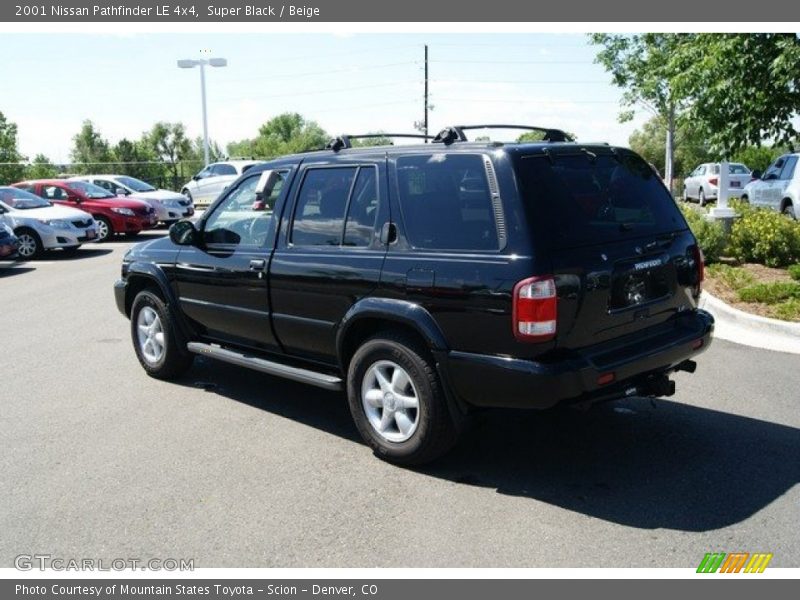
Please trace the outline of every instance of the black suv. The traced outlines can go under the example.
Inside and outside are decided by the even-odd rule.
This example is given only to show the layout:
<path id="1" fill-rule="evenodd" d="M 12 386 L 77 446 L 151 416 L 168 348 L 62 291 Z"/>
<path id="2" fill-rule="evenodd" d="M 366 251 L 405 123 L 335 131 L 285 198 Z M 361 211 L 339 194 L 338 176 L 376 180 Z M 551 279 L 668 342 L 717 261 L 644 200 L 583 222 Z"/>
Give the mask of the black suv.
<path id="1" fill-rule="evenodd" d="M 692 357 L 709 347 L 714 318 L 697 307 L 704 267 L 700 248 L 668 191 L 650 165 L 632 151 L 603 144 L 575 143 L 559 130 L 543 129 L 543 141 L 531 143 L 468 142 L 464 126 L 446 128 L 428 144 L 352 148 L 351 135 L 334 139 L 326 150 L 284 157 L 254 166 L 233 183 L 195 224 L 184 220 L 172 226 L 169 238 L 137 245 L 126 254 L 115 290 L 118 309 L 130 319 L 134 349 L 146 373 L 165 380 L 186 372 L 197 354 L 332 390 L 346 390 L 352 416 L 362 436 L 378 455 L 396 463 L 417 464 L 434 459 L 453 447 L 470 411 L 480 407 L 525 407 L 543 409 L 562 403 L 592 403 L 621 397 L 672 395 L 675 384 L 667 378 L 674 370 L 694 371 Z"/>

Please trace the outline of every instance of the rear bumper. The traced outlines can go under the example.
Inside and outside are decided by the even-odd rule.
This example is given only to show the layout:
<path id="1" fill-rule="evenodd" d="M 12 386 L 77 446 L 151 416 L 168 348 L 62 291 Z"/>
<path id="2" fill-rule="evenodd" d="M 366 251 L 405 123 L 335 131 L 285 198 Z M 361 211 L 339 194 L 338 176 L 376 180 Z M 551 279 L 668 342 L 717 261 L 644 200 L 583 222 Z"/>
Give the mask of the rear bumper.
<path id="1" fill-rule="evenodd" d="M 643 385 L 654 376 L 671 372 L 681 363 L 704 351 L 711 343 L 714 321 L 710 314 L 701 309 L 676 316 L 669 322 L 636 334 L 587 348 L 559 360 L 544 362 L 453 351 L 444 353 L 439 357 L 450 387 L 459 399 L 470 405 L 482 407 L 548 408 L 565 401 L 576 402 L 602 397 L 624 396 L 634 387 Z M 605 385 L 598 384 L 598 376 L 609 373 L 615 374 L 613 381 Z"/>

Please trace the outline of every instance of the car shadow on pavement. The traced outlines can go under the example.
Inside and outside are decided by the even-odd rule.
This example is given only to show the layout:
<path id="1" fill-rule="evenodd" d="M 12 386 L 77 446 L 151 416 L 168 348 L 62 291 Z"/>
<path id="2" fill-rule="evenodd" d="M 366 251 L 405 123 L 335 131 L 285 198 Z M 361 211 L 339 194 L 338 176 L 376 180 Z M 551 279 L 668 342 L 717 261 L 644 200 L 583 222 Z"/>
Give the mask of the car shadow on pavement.
<path id="1" fill-rule="evenodd" d="M 501 494 L 530 498 L 600 519 L 637 528 L 709 531 L 743 521 L 779 498 L 800 481 L 800 429 L 751 418 L 665 400 L 633 399 L 605 404 L 584 412 L 565 408 L 550 411 L 498 410 L 477 413 L 459 445 L 448 455 L 416 472 L 466 485 L 492 488 Z M 252 372 L 208 359 L 199 359 L 193 369 L 178 383 L 229 398 L 358 443 L 359 438 L 343 395 Z"/>
<path id="2" fill-rule="evenodd" d="M 0 265 L 0 278 L 4 278 L 29 272 L 36 270 L 34 267 L 25 267 L 13 265 Z"/>
<path id="3" fill-rule="evenodd" d="M 425 470 L 428 474 L 467 484 L 495 488 L 498 493 L 527 497 L 618 524 L 647 529 L 662 528 L 687 531 L 708 531 L 743 521 L 771 503 L 800 481 L 800 429 L 751 418 L 665 400 L 652 401 L 640 398 L 606 404 L 583 413 L 568 409 L 539 413 L 524 411 L 485 412 L 476 418 L 471 430 L 452 454 Z"/>
<path id="4" fill-rule="evenodd" d="M 107 248 L 80 248 L 73 252 L 65 252 L 62 250 L 55 250 L 47 253 L 43 258 L 44 260 L 61 261 L 70 261 L 84 259 L 108 254 L 113 252 L 113 249 Z"/>

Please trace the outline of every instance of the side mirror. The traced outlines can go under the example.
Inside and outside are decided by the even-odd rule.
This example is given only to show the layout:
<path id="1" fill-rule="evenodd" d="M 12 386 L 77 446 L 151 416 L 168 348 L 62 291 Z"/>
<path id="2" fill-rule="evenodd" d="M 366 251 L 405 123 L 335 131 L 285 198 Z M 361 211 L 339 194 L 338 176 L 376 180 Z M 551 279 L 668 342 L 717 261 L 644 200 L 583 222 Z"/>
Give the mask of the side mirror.
<path id="1" fill-rule="evenodd" d="M 756 169 L 752 171 L 751 175 L 752 179 L 761 179 L 762 175 L 762 173 L 760 170 Z"/>
<path id="2" fill-rule="evenodd" d="M 202 178 L 201 174 L 197 173 L 199 174 L 195 174 L 192 178 L 193 181 L 197 181 L 201 179 L 203 179 Z"/>
<path id="3" fill-rule="evenodd" d="M 126 196 L 130 195 L 130 192 L 123 188 L 117 187 L 115 190 L 116 195 L 119 196 Z"/>
<path id="4" fill-rule="evenodd" d="M 186 220 L 175 222 L 169 229 L 169 235 L 170 239 L 174 244 L 184 246 L 196 245 L 198 243 L 200 235 L 193 222 Z"/>

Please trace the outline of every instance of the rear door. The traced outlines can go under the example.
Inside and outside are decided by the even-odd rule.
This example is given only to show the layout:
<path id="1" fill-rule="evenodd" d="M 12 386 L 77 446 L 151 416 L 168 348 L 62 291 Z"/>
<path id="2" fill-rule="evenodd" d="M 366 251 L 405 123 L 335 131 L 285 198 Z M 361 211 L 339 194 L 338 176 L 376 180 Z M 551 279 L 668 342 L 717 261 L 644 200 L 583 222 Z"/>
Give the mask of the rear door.
<path id="1" fill-rule="evenodd" d="M 287 353 L 303 358 L 331 364 L 336 362 L 335 336 L 336 328 L 349 308 L 356 302 L 373 291 L 378 284 L 387 246 L 380 240 L 378 223 L 388 222 L 388 191 L 386 187 L 386 158 L 382 156 L 347 159 L 346 163 L 325 159 L 303 163 L 293 188 L 291 202 L 283 212 L 280 237 L 271 262 L 270 279 L 273 319 L 276 335 Z"/>
<path id="2" fill-rule="evenodd" d="M 557 150 L 517 159 L 517 172 L 537 249 L 550 257 L 558 291 L 558 347 L 579 348 L 654 326 L 693 306 L 694 240 L 672 197 L 644 160 L 632 152 L 599 147 Z"/>

